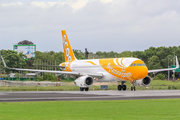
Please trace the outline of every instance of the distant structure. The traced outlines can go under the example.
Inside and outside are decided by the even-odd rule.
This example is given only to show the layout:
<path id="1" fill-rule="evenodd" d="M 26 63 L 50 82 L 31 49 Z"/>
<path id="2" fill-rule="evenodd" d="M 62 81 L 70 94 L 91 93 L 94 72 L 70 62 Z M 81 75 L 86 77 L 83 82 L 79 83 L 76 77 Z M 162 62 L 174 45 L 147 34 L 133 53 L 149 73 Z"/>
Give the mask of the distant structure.
<path id="1" fill-rule="evenodd" d="M 88 59 L 88 57 L 89 51 L 88 53 L 87 48 L 85 48 L 85 59 Z"/>
<path id="2" fill-rule="evenodd" d="M 24 40 L 20 42 L 19 41 L 18 45 L 26 45 L 35 44 L 33 42 L 26 40 Z"/>
<path id="3" fill-rule="evenodd" d="M 22 54 L 26 55 L 27 58 L 25 59 L 34 58 L 36 57 L 36 52 L 35 54 L 36 50 L 36 46 L 33 42 L 26 40 L 24 40 L 20 42 L 13 46 L 13 50 L 19 53 L 24 53 Z"/>

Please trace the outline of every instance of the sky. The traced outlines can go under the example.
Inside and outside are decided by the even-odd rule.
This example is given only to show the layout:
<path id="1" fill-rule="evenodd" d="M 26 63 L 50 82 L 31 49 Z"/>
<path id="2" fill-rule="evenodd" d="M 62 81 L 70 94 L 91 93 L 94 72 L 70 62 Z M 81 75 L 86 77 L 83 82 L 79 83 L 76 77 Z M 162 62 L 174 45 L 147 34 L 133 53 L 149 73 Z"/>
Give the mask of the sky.
<path id="1" fill-rule="evenodd" d="M 86 47 L 89 52 L 105 51 L 108 52 L 113 51 L 119 53 L 125 51 L 142 51 L 152 46 L 154 47 L 167 46 L 165 47 L 174 46 L 179 46 L 180 42 L 180 0 L 0 0 L 0 49 L 13 49 L 13 45 L 23 40 L 28 40 L 37 45 L 37 50 L 42 52 L 47 51 L 53 51 L 58 52 L 63 50 L 62 45 L 62 41 L 61 30 L 66 30 L 72 48 L 84 51 Z"/>

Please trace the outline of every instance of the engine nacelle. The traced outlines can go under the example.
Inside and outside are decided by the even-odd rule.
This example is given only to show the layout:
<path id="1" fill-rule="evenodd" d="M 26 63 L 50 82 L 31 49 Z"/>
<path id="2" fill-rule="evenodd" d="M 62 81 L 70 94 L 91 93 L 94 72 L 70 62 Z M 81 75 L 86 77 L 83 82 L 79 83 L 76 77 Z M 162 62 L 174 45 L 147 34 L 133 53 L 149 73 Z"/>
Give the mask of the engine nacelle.
<path id="1" fill-rule="evenodd" d="M 140 80 L 136 80 L 136 83 L 135 81 L 134 85 L 144 87 L 149 86 L 151 82 L 151 78 L 148 76 L 146 76 L 146 77 Z"/>
<path id="2" fill-rule="evenodd" d="M 84 87 L 85 88 L 90 87 L 93 83 L 93 78 L 89 76 L 82 76 L 78 78 L 74 81 L 74 84 L 80 87 Z"/>

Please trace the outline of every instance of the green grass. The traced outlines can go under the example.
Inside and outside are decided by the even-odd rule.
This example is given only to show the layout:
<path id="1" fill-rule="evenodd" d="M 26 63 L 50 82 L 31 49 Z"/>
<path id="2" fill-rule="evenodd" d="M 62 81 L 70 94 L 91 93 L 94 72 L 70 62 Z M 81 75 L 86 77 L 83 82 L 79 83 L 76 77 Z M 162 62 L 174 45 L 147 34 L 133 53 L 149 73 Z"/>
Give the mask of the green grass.
<path id="1" fill-rule="evenodd" d="M 0 87 L 0 91 L 79 91 L 79 87 L 78 86 L 70 85 L 72 86 L 67 85 L 63 85 L 65 86 L 53 86 L 55 87 L 50 86 L 42 87 L 43 86 L 33 87 L 27 87 L 29 86 L 23 87 Z M 136 87 L 137 90 L 159 90 L 176 89 L 180 89 L 180 81 L 174 81 L 176 82 L 171 81 L 159 80 L 154 80 L 150 83 L 152 84 L 148 87 Z M 94 86 L 90 87 L 91 92 L 93 90 L 101 90 L 100 87 L 101 86 Z M 108 86 L 109 90 L 117 90 L 117 84 L 115 85 Z M 126 82 L 127 88 L 127 90 L 130 90 L 131 85 L 130 82 Z M 69 83 L 69 82 L 70 81 L 66 82 Z M 103 85 L 103 83 L 100 84 Z"/>
<path id="2" fill-rule="evenodd" d="M 178 120 L 180 119 L 180 115 L 179 113 L 180 109 L 179 105 L 180 101 L 180 99 L 164 99 L 162 100 L 131 100 L 109 101 L 73 101 L 51 102 L 30 102 L 4 103 L 0 103 L 0 120 Z"/>

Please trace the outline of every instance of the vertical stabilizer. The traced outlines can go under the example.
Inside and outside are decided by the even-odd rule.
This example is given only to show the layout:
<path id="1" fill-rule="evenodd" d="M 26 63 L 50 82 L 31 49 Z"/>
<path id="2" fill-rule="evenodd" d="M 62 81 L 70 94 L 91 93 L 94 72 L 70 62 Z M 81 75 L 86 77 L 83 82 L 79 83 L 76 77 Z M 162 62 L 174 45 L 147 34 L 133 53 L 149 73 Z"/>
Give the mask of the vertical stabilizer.
<path id="1" fill-rule="evenodd" d="M 65 62 L 71 62 L 77 59 L 75 57 L 73 51 L 69 42 L 66 32 L 66 30 L 62 30 L 62 38 L 63 46 L 64 54 Z"/>

